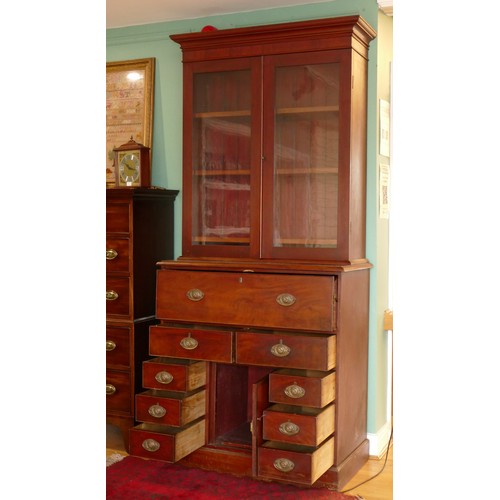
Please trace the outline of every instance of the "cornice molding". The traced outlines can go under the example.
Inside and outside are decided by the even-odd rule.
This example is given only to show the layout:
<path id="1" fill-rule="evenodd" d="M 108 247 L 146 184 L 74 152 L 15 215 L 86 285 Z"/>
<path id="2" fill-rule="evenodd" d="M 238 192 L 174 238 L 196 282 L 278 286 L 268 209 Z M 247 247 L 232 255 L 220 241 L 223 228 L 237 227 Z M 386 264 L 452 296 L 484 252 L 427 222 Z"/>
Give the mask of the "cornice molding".
<path id="1" fill-rule="evenodd" d="M 171 32 L 166 26 L 160 25 L 153 26 L 151 25 L 142 26 L 137 26 L 125 28 L 118 28 L 108 29 L 106 33 L 106 42 L 107 46 L 120 45 L 131 43 L 140 43 L 167 40 Z"/>
<path id="2" fill-rule="evenodd" d="M 377 0 L 379 9 L 385 14 L 389 16 L 393 16 L 393 0 Z"/>

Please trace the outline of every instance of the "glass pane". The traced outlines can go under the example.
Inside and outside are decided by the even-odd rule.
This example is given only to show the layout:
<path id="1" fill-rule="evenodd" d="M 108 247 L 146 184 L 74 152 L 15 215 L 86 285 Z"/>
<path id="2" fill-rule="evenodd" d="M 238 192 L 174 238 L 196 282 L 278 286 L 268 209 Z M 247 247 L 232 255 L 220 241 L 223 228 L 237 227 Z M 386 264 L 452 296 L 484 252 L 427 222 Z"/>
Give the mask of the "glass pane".
<path id="1" fill-rule="evenodd" d="M 195 75 L 194 86 L 193 146 L 193 245 L 248 245 L 250 233 L 250 141 L 251 137 L 250 116 L 250 71 L 217 72 Z"/>
<path id="2" fill-rule="evenodd" d="M 274 247 L 336 248 L 337 243 L 338 182 L 339 102 L 339 65 L 335 63 L 276 68 L 275 150 L 274 175 L 275 180 L 274 203 Z"/>

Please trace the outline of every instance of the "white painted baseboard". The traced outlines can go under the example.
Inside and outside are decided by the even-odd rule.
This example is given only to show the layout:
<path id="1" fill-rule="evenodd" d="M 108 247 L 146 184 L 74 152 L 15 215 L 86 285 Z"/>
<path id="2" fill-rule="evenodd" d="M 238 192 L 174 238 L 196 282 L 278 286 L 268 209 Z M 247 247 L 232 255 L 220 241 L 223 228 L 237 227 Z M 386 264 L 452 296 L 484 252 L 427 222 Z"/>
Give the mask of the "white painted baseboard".
<path id="1" fill-rule="evenodd" d="M 387 421 L 375 434 L 368 433 L 367 437 L 369 441 L 369 453 L 370 457 L 379 458 L 379 459 L 383 457 L 386 451 L 388 446 L 391 433 L 391 422 Z"/>

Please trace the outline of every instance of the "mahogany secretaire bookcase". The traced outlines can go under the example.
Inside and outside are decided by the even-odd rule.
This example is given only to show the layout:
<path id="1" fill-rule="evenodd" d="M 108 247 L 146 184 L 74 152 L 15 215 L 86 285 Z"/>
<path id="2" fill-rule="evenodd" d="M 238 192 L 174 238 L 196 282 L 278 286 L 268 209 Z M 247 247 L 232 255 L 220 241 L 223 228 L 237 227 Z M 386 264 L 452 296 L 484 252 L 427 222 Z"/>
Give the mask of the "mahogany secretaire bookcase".
<path id="1" fill-rule="evenodd" d="M 368 458 L 366 426 L 369 273 L 371 266 L 365 256 L 367 68 L 368 46 L 376 33 L 360 16 L 353 16 L 170 36 L 182 48 L 184 92 L 183 137 L 183 241 L 181 258 L 158 263 L 155 312 L 159 323 L 149 328 L 149 354 L 155 357 L 143 364 L 143 393 L 137 395 L 136 418 L 142 423 L 130 431 L 131 453 L 197 467 L 305 485 L 327 485 L 341 489 Z"/>

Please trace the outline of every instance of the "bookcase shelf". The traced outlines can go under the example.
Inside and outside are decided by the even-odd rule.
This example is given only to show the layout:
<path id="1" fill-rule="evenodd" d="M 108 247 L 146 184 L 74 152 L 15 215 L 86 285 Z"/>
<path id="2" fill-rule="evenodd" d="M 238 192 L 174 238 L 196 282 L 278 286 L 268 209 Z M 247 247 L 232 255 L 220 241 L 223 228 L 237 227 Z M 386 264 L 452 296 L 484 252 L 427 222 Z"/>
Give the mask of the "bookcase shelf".
<path id="1" fill-rule="evenodd" d="M 289 168 L 279 168 L 275 171 L 277 175 L 325 175 L 338 174 L 338 168 L 322 167 L 310 167 L 306 168 L 293 167 Z"/>
<path id="2" fill-rule="evenodd" d="M 307 114 L 330 113 L 335 113 L 339 111 L 339 105 L 333 106 L 319 106 L 299 107 L 279 108 L 275 111 L 277 115 L 298 114 Z"/>
<path id="3" fill-rule="evenodd" d="M 250 175 L 250 170 L 248 169 L 235 170 L 235 169 L 228 170 L 222 169 L 205 169 L 196 169 L 193 171 L 193 175 L 198 176 L 246 176 Z"/>
<path id="4" fill-rule="evenodd" d="M 234 111 L 221 111 L 199 112 L 195 113 L 194 116 L 196 118 L 225 118 L 246 117 L 251 115 L 250 110 L 236 110 Z"/>

